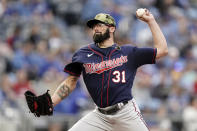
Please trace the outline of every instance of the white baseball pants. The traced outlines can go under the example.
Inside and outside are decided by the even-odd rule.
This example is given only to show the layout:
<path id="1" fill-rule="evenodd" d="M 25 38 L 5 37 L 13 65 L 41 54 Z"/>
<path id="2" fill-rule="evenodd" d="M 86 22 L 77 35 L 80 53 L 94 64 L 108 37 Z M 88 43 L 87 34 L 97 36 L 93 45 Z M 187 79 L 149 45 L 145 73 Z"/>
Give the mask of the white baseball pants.
<path id="1" fill-rule="evenodd" d="M 144 120 L 143 119 L 140 113 L 140 111 L 134 99 L 132 99 L 121 109 L 116 113 L 112 115 L 106 115 L 99 112 L 97 108 L 85 116 L 76 123 L 69 131 L 149 131 Z"/>

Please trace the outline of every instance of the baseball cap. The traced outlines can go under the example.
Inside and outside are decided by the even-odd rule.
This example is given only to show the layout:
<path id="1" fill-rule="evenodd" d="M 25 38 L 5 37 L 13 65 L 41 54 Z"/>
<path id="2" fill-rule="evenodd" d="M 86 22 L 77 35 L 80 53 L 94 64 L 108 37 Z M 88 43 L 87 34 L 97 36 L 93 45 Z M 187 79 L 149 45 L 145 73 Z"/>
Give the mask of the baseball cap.
<path id="1" fill-rule="evenodd" d="M 94 19 L 92 19 L 87 22 L 87 26 L 90 28 L 93 28 L 91 27 L 97 23 L 103 23 L 107 25 L 116 26 L 115 20 L 114 19 L 110 14 L 100 13 L 96 15 Z"/>

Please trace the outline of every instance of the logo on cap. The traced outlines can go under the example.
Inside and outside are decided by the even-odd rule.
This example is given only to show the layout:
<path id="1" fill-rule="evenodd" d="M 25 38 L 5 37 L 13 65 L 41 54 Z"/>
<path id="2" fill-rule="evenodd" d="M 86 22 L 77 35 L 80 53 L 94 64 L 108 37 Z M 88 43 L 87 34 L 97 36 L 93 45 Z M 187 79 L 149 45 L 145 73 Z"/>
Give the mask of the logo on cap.
<path id="1" fill-rule="evenodd" d="M 111 15 L 110 17 L 110 14 L 100 13 L 96 15 L 94 19 L 90 20 L 87 22 L 87 26 L 91 28 L 93 25 L 99 22 L 109 25 L 116 26 L 116 24 L 114 19 Z"/>

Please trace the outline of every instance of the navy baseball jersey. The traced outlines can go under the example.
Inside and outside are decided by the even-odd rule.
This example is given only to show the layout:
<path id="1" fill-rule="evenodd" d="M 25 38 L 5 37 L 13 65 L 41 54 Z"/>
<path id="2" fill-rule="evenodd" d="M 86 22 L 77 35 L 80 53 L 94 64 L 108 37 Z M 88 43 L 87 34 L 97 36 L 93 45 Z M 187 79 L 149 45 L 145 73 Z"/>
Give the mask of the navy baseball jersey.
<path id="1" fill-rule="evenodd" d="M 93 100 L 97 106 L 102 108 L 113 105 L 119 102 L 131 100 L 132 98 L 132 94 L 131 90 L 136 72 L 138 67 L 145 64 L 151 64 L 155 63 L 155 61 L 157 50 L 153 48 L 140 48 L 129 45 L 125 45 L 120 47 L 115 44 L 113 46 L 106 48 L 100 48 L 95 44 L 91 44 L 84 47 L 75 52 L 72 59 L 72 63 L 65 66 L 64 71 L 73 75 L 80 76 L 81 72 L 83 74 L 83 78 L 87 88 Z"/>

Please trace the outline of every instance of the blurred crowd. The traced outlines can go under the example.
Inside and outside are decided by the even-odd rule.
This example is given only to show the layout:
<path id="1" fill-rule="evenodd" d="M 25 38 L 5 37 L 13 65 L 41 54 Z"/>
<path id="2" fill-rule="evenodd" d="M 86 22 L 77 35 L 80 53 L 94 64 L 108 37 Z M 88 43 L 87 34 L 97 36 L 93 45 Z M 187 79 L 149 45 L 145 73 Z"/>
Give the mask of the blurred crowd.
<path id="1" fill-rule="evenodd" d="M 135 46 L 142 47 L 153 47 L 153 42 L 151 32 L 146 24 L 138 20 L 135 15 L 135 11 L 139 8 L 146 8 L 150 10 L 155 17 L 161 28 L 167 40 L 169 51 L 169 55 L 161 60 L 158 60 L 156 65 L 147 65 L 139 68 L 134 84 L 132 92 L 151 131 L 197 131 L 197 0 L 94 0 L 1 0 L 0 3 L 0 117 L 0 131 L 3 121 L 9 120 L 14 117 L 20 118 L 29 116 L 24 97 L 24 91 L 30 90 L 37 94 L 45 93 L 48 88 L 52 95 L 60 82 L 64 80 L 67 74 L 63 72 L 64 66 L 71 61 L 72 55 L 74 51 L 83 46 L 92 42 L 91 30 L 86 27 L 86 21 L 92 18 L 98 13 L 103 12 L 111 14 L 115 19 L 117 23 L 116 36 L 116 42 L 121 45 L 130 43 Z M 76 88 L 67 99 L 63 100 L 55 109 L 55 115 L 62 114 L 68 114 L 74 117 L 81 115 L 86 111 L 93 108 L 94 106 L 81 79 L 80 78 Z M 50 131 L 58 131 L 65 130 L 64 125 L 58 125 L 55 119 L 48 127 Z M 19 120 L 15 129 L 21 130 Z"/>

